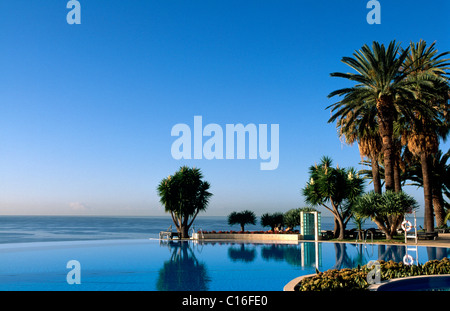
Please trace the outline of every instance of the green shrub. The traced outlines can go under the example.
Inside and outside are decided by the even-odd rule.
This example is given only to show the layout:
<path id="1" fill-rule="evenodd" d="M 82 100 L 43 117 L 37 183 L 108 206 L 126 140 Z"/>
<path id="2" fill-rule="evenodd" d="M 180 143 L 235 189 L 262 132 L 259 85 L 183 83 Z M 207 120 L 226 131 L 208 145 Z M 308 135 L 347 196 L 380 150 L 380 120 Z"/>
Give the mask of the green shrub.
<path id="1" fill-rule="evenodd" d="M 367 281 L 367 275 L 370 270 L 366 266 L 350 269 L 346 268 L 341 270 L 334 269 L 323 272 L 318 272 L 315 276 L 304 279 L 296 285 L 295 290 L 300 291 L 334 291 L 343 290 L 347 291 L 356 290 L 366 290 L 369 285 Z M 450 274 L 450 261 L 447 257 L 441 260 L 433 260 L 429 261 L 424 264 L 412 265 L 406 265 L 402 262 L 398 263 L 393 261 L 380 261 L 381 273 L 381 281 L 397 278 L 422 275 Z"/>

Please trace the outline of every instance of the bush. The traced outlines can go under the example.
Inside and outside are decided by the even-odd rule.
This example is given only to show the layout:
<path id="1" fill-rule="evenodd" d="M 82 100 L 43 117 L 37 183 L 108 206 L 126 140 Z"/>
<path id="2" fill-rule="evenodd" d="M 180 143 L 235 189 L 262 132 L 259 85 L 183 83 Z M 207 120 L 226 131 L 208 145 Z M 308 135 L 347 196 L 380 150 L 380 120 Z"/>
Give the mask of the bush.
<path id="1" fill-rule="evenodd" d="M 293 230 L 295 227 L 300 226 L 300 212 L 302 211 L 306 212 L 315 211 L 317 210 L 311 207 L 302 207 L 304 208 L 299 208 L 288 210 L 283 216 L 283 220 L 284 226 L 286 226 L 288 231 L 289 230 Z"/>
<path id="2" fill-rule="evenodd" d="M 270 214 L 266 213 L 261 216 L 261 225 L 264 227 L 270 227 L 272 232 L 276 229 L 274 228 L 279 228 L 283 226 L 284 215 L 281 213 L 277 212 L 277 213 Z"/>
<path id="3" fill-rule="evenodd" d="M 350 269 L 346 268 L 341 270 L 334 269 L 323 272 L 318 272 L 315 276 L 304 279 L 296 285 L 295 290 L 300 291 L 335 291 L 342 290 L 346 291 L 359 290 L 366 290 L 369 285 L 367 281 L 367 275 L 370 270 L 366 266 Z M 402 262 L 399 263 L 391 261 L 388 262 L 380 261 L 381 271 L 381 281 L 397 278 L 424 275 L 450 274 L 450 261 L 447 257 L 441 260 L 431 260 L 422 265 L 406 265 Z"/>

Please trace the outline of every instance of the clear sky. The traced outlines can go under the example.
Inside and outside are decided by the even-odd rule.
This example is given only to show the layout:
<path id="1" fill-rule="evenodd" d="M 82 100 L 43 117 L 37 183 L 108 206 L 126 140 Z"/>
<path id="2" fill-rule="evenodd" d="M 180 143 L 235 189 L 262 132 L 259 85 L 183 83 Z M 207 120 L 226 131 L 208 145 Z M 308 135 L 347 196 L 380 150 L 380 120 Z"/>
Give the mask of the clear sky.
<path id="1" fill-rule="evenodd" d="M 232 211 L 250 209 L 259 215 L 265 212 L 283 211 L 305 205 L 300 190 L 308 179 L 308 167 L 325 155 L 332 157 L 336 165 L 360 167 L 357 146 L 345 146 L 339 141 L 334 124 L 326 124 L 331 112 L 324 109 L 335 100 L 326 98 L 331 91 L 352 84 L 329 76 L 330 72 L 350 70 L 339 60 L 375 40 L 386 44 L 395 39 L 405 46 L 411 41 L 425 40 L 429 43 L 436 41 L 438 51 L 450 51 L 449 0 L 381 0 L 381 25 L 369 25 L 365 19 L 369 11 L 366 0 L 318 1 L 217 0 L 171 1 L 140 0 L 126 1 L 81 0 L 81 24 L 68 25 L 66 0 L 31 1 L 27 0 L 0 0 L 0 214 L 117 215 L 165 215 L 155 190 L 160 180 L 184 165 L 200 167 L 214 195 L 205 215 L 226 215 Z M 268 172 L 260 170 L 260 160 L 174 160 L 170 148 L 176 137 L 170 136 L 174 124 L 185 123 L 193 128 L 194 116 L 202 116 L 204 125 L 215 122 L 224 128 L 226 124 L 279 124 L 279 167 Z M 422 190 L 406 189 L 422 203 Z M 450 147 L 447 142 L 441 147 L 446 151 Z"/>

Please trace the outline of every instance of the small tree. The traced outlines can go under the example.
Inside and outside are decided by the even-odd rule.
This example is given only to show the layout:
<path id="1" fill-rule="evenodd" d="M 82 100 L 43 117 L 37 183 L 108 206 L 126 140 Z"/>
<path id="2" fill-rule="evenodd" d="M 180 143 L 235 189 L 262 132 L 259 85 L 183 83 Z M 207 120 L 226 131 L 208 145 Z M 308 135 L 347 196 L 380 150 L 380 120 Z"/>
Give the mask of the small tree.
<path id="1" fill-rule="evenodd" d="M 335 223 L 334 238 L 343 239 L 346 225 L 352 215 L 352 206 L 355 201 L 363 192 L 364 186 L 363 181 L 353 168 L 332 168 L 332 160 L 328 157 L 323 157 L 321 161 L 320 165 L 315 165 L 310 167 L 310 180 L 302 190 L 306 202 L 314 206 L 323 206 L 333 214 L 335 219 Z"/>
<path id="2" fill-rule="evenodd" d="M 239 224 L 241 227 L 241 231 L 245 231 L 245 225 L 250 224 L 255 225 L 256 221 L 256 217 L 254 213 L 254 212 L 247 210 L 240 212 L 232 212 L 228 217 L 228 224 L 231 225 Z"/>
<path id="3" fill-rule="evenodd" d="M 295 227 L 300 225 L 300 208 L 296 208 L 298 209 L 292 209 L 286 212 L 283 219 L 287 231 L 290 230 L 294 229 Z"/>
<path id="4" fill-rule="evenodd" d="M 402 221 L 405 213 L 410 212 L 418 207 L 418 205 L 415 199 L 403 192 L 386 191 L 385 193 L 381 194 L 370 192 L 364 195 L 358 199 L 354 207 L 354 212 L 363 217 L 370 217 L 385 234 L 387 240 L 391 240 Z"/>
<path id="5" fill-rule="evenodd" d="M 309 207 L 304 207 L 302 208 L 292 209 L 286 212 L 284 215 L 283 221 L 287 231 L 291 230 L 298 226 L 300 226 L 300 212 L 303 211 L 305 212 L 316 211 L 316 209 Z"/>
<path id="6" fill-rule="evenodd" d="M 160 201 L 165 207 L 165 211 L 171 214 L 174 223 L 181 238 L 189 238 L 188 231 L 200 211 L 206 210 L 209 200 L 212 195 L 209 191 L 210 185 L 208 182 L 202 180 L 203 176 L 199 168 L 189 168 L 184 166 L 172 176 L 169 176 L 161 181 L 157 189 Z"/>
<path id="7" fill-rule="evenodd" d="M 276 230 L 274 229 L 283 226 L 283 214 L 278 212 L 272 214 L 266 213 L 261 216 L 261 225 L 264 227 L 270 227 L 272 231 Z"/>

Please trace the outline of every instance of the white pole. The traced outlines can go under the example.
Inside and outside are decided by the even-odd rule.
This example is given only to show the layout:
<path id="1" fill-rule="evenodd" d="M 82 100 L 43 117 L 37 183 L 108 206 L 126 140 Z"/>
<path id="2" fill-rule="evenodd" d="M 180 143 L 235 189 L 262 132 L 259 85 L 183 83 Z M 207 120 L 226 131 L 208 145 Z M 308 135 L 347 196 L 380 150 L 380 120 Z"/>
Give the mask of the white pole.
<path id="1" fill-rule="evenodd" d="M 318 241 L 319 234 L 318 229 L 319 225 L 318 227 L 318 213 L 316 212 L 314 212 L 314 223 L 315 229 L 314 227 L 315 231 L 315 241 Z"/>
<path id="2" fill-rule="evenodd" d="M 303 211 L 300 211 L 300 234 L 302 235 L 302 239 L 304 239 L 304 228 L 303 215 Z"/>

